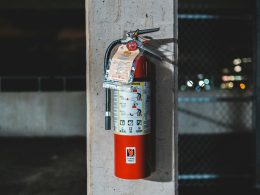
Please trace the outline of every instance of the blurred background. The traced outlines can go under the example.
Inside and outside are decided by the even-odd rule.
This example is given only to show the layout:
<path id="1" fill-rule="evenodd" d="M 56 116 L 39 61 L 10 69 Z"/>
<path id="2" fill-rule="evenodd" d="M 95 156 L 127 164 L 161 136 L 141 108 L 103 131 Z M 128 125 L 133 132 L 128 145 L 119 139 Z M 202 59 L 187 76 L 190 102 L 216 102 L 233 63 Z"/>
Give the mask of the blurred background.
<path id="1" fill-rule="evenodd" d="M 85 37 L 85 6 L 83 0 L 57 0 L 35 1 L 29 0 L 13 1 L 1 0 L 0 6 L 0 111 L 0 195 L 86 195 L 86 122 L 85 73 L 86 68 Z"/>
<path id="2" fill-rule="evenodd" d="M 179 161 L 179 185 L 181 195 L 192 194 L 260 194 L 253 189 L 259 184 L 259 175 L 256 174 L 259 168 L 259 159 L 256 158 L 260 151 L 256 144 L 256 137 L 257 133 L 256 122 L 259 110 L 256 106 L 255 98 L 257 94 L 256 76 L 260 76 L 257 72 L 256 61 L 256 37 L 257 33 L 256 22 L 256 1 L 236 0 L 238 1 L 228 0 L 224 1 L 220 0 L 179 0 L 179 81 L 178 86 L 179 90 L 178 101 Z"/>
<path id="3" fill-rule="evenodd" d="M 86 109 L 85 98 L 86 82 L 85 73 L 86 69 L 85 48 L 85 9 L 84 0 L 47 0 L 43 2 L 28 0 L 10 2 L 6 0 L 1 0 L 0 8 L 0 117 L 0 194 L 9 195 L 86 195 Z M 260 186 L 260 147 L 256 141 L 260 134 L 257 120 L 260 110 L 257 106 L 257 77 L 260 77 L 260 72 L 256 66 L 257 52 L 256 36 L 259 32 L 257 28 L 257 16 L 256 1 L 236 0 L 179 0 L 179 69 L 178 94 L 179 168 L 179 190 L 181 195 L 198 194 L 225 194 L 229 193 L 244 194 L 259 194 L 254 187 Z"/>

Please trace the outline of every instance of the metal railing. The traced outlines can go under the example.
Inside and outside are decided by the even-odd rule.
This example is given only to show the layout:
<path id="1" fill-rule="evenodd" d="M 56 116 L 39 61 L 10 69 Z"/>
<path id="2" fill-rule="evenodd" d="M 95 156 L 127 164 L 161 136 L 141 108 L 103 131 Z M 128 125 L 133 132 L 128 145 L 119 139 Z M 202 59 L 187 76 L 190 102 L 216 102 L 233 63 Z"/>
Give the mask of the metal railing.
<path id="1" fill-rule="evenodd" d="M 85 80 L 86 80 L 84 76 L 0 76 L 0 92 L 5 92 L 26 91 L 85 91 Z"/>

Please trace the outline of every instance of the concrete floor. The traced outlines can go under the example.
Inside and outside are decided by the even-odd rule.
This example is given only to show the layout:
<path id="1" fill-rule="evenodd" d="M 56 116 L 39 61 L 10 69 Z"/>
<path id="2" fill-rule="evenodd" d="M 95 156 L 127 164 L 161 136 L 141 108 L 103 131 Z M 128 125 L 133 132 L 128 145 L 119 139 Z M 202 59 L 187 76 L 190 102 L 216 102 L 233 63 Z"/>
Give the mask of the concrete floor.
<path id="1" fill-rule="evenodd" d="M 82 138 L 0 138 L 0 195 L 86 195 L 86 149 L 85 138 L 81 137 Z M 194 188 L 187 186 L 180 186 L 180 195 L 223 195 L 227 194 L 246 195 L 260 195 L 259 191 L 255 191 L 251 188 L 240 185 L 227 188 L 226 187 L 210 188 L 206 189 L 204 185 L 199 188 Z"/>
<path id="2" fill-rule="evenodd" d="M 0 138 L 0 194 L 7 195 L 86 195 L 86 153 L 85 138 L 36 138 L 32 139 L 28 138 L 24 139 L 19 138 Z"/>

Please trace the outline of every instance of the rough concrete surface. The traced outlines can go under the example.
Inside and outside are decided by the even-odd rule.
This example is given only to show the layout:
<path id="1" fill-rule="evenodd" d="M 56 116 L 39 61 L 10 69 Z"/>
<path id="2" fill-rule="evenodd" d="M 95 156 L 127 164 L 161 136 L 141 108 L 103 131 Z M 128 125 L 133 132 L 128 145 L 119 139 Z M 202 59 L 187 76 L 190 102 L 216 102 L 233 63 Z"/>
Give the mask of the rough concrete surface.
<path id="1" fill-rule="evenodd" d="M 175 1 L 169 0 L 163 0 L 159 1 L 153 0 L 134 0 L 124 1 L 116 0 L 108 1 L 106 0 L 102 1 L 86 0 L 87 62 L 87 129 L 88 195 L 111 195 L 147 195 L 153 194 L 164 195 L 175 194 L 175 168 L 176 164 L 174 151 L 175 117 L 174 107 L 175 103 L 174 97 L 175 81 L 175 68 L 173 64 L 174 48 L 173 40 L 174 36 L 174 29 L 176 10 Z M 154 150 L 156 162 L 155 172 L 147 179 L 129 181 L 116 178 L 114 175 L 113 158 L 113 132 L 104 130 L 104 89 L 102 88 L 103 74 L 103 57 L 107 46 L 114 40 L 121 38 L 125 31 L 148 28 L 154 27 L 160 27 L 161 31 L 150 35 L 154 38 L 153 50 L 166 58 L 161 62 L 151 58 L 156 67 L 156 103 L 156 112 L 155 139 Z"/>
<path id="2" fill-rule="evenodd" d="M 6 92 L 0 94 L 0 136 L 72 136 L 85 136 L 86 132 L 86 123 L 85 92 Z"/>

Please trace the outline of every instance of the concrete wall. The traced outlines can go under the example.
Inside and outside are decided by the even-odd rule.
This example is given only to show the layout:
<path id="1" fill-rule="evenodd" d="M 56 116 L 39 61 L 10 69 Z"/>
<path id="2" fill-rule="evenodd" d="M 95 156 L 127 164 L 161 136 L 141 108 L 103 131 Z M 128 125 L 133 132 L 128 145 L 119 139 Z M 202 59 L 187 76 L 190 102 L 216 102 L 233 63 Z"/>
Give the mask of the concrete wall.
<path id="1" fill-rule="evenodd" d="M 54 92 L 10 93 L 5 92 L 0 94 L 0 136 L 84 136 L 86 125 L 85 120 L 86 116 L 85 99 L 85 92 Z"/>
<path id="2" fill-rule="evenodd" d="M 174 136 L 175 132 L 175 114 L 174 110 L 175 106 L 174 92 L 175 86 L 175 67 L 173 63 L 174 50 L 173 37 L 177 38 L 176 30 L 176 16 L 177 12 L 176 1 L 168 0 L 131 0 L 125 1 L 115 0 L 105 1 L 87 0 L 86 3 L 87 55 L 87 155 L 88 195 L 102 195 L 100 194 L 113 195 L 145 195 L 156 194 L 164 195 L 175 194 L 176 175 L 175 170 L 176 165 Z M 154 47 L 157 53 L 165 56 L 165 60 L 162 62 L 152 59 L 156 66 L 156 112 L 155 139 L 154 150 L 156 162 L 155 172 L 148 179 L 130 181 L 119 179 L 114 176 L 113 155 L 113 132 L 104 130 L 104 89 L 102 88 L 103 76 L 103 58 L 105 50 L 109 43 L 123 36 L 123 32 L 136 29 L 151 28 L 153 27 L 160 27 L 161 31 L 151 35 L 156 39 Z"/>
<path id="3" fill-rule="evenodd" d="M 198 92 L 179 92 L 178 119 L 178 123 L 179 127 L 178 129 L 180 134 L 204 134 L 211 133 L 209 134 L 228 133 L 238 133 L 252 131 L 253 129 L 253 110 L 252 93 L 248 92 L 240 92 L 240 93 L 232 91 L 215 90 L 215 91 L 196 93 Z"/>

